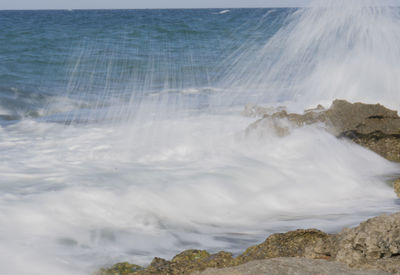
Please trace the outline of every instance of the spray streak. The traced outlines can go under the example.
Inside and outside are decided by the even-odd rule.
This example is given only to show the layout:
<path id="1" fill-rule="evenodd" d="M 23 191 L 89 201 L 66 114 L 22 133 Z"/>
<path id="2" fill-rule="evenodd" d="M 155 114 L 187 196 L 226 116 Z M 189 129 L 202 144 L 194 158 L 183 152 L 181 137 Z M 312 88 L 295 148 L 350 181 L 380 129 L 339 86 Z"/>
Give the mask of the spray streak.
<path id="1" fill-rule="evenodd" d="M 319 103 L 328 103 L 337 98 L 374 103 L 379 102 L 395 109 L 399 109 L 399 76 L 400 48 L 396 45 L 400 44 L 400 21 L 398 8 L 394 8 L 380 5 L 379 1 L 370 1 L 355 0 L 351 1 L 314 1 L 310 7 L 296 11 L 288 19 L 288 24 L 277 33 L 263 46 L 259 49 L 250 48 L 237 52 L 234 68 L 229 68 L 222 85 L 236 91 L 236 97 L 242 98 L 247 97 L 254 102 L 287 102 L 298 111 Z"/>

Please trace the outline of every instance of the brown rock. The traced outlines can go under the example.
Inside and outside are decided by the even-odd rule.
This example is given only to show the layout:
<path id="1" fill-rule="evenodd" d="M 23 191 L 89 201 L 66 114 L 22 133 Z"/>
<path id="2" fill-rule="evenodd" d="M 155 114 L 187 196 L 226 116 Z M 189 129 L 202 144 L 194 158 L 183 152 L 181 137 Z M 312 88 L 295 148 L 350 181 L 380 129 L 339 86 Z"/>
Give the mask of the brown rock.
<path id="1" fill-rule="evenodd" d="M 120 263 L 116 264 L 110 268 L 108 269 L 102 269 L 99 271 L 94 274 L 96 275 L 128 275 L 133 273 L 134 272 L 145 269 L 143 267 L 125 262 L 124 263 Z"/>
<path id="2" fill-rule="evenodd" d="M 396 135 L 400 134 L 400 119 L 396 111 L 390 110 L 379 104 L 370 104 L 356 103 L 352 104 L 344 100 L 335 100 L 330 108 L 326 112 L 327 121 L 330 125 L 332 130 L 336 131 L 337 135 L 350 131 L 354 131 L 360 134 L 367 135 L 376 132 L 380 132 L 389 135 Z"/>
<path id="3" fill-rule="evenodd" d="M 314 274 L 333 275 L 387 275 L 390 274 L 382 271 L 352 269 L 340 263 L 327 261 L 323 260 L 294 258 L 276 258 L 272 259 L 260 260 L 250 262 L 236 267 L 232 267 L 221 269 L 208 269 L 202 272 L 196 272 L 192 275 L 278 275 L 282 274 L 299 275 L 310 275 Z"/>
<path id="4" fill-rule="evenodd" d="M 350 229 L 346 229 L 336 235 L 334 243 L 335 251 L 332 253 L 335 260 L 342 262 L 352 267 L 373 268 L 377 268 L 392 273 L 400 273 L 400 212 L 389 216 L 385 215 L 374 218 L 362 223 L 357 227 Z"/>
<path id="5" fill-rule="evenodd" d="M 288 121 L 292 127 L 298 127 L 318 123 L 324 123 L 328 131 L 340 138 L 348 138 L 359 144 L 368 148 L 386 158 L 393 161 L 400 161 L 400 118 L 396 111 L 390 110 L 379 104 L 350 103 L 344 100 L 335 100 L 332 104 L 330 108 L 326 110 L 320 105 L 314 109 L 307 110 L 302 114 L 289 114 L 285 111 L 277 112 L 273 114 L 266 114 L 259 120 L 250 126 L 247 130 L 248 133 L 257 130 L 268 127 L 275 130 L 278 135 L 284 135 L 289 134 L 289 126 L 281 121 Z"/>
<path id="6" fill-rule="evenodd" d="M 211 255 L 203 250 L 187 250 L 177 255 L 170 261 L 158 258 L 154 259 L 148 268 L 144 269 L 138 266 L 126 263 L 118 264 L 109 269 L 103 269 L 97 274 L 104 275 L 184 275 L 199 271 L 203 271 L 209 268 L 219 268 L 232 267 L 225 270 L 209 270 L 202 274 L 327 274 L 388 274 L 384 272 L 395 274 L 400 274 L 400 212 L 392 215 L 385 215 L 371 219 L 354 228 L 346 229 L 335 235 L 330 235 L 315 229 L 290 231 L 292 232 L 274 234 L 269 237 L 261 244 L 249 248 L 241 255 L 234 259 L 230 253 L 222 252 Z M 363 271 L 351 270 L 337 263 L 329 263 L 329 261 L 337 261 L 350 267 L 366 269 Z M 253 262 L 273 258 L 280 258 L 263 262 Z M 367 269 L 381 270 L 379 272 L 365 271 Z M 312 261 L 304 259 L 293 259 L 298 257 L 312 259 Z"/>
<path id="7" fill-rule="evenodd" d="M 243 263 L 255 260 L 282 257 L 297 257 L 316 258 L 329 259 L 332 248 L 331 236 L 325 233 L 315 229 L 310 229 L 308 230 L 299 230 L 283 233 L 274 234 L 267 238 L 266 241 L 261 244 L 249 248 L 241 255 L 236 259 L 239 263 Z"/>
<path id="8" fill-rule="evenodd" d="M 219 252 L 219 253 L 210 255 L 207 251 L 201 250 L 187 250 L 177 255 L 170 261 L 159 258 L 154 258 L 150 265 L 145 269 L 132 271 L 127 273 L 111 273 L 114 271 L 114 267 L 110 269 L 106 269 L 100 270 L 104 273 L 97 273 L 100 275 L 184 275 L 193 273 L 195 271 L 201 271 L 207 268 L 221 268 L 234 265 L 232 254 L 225 252 Z"/>
<path id="9" fill-rule="evenodd" d="M 208 258 L 210 255 L 207 251 L 203 250 L 187 250 L 175 256 L 172 260 L 172 262 L 176 263 L 180 263 L 194 261 L 200 260 L 206 258 Z"/>

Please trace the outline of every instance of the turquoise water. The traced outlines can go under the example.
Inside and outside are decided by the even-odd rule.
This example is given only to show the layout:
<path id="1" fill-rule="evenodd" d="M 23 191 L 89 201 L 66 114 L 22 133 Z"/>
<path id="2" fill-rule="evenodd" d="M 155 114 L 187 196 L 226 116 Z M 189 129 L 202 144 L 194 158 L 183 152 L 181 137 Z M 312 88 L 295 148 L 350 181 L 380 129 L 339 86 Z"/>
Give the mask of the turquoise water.
<path id="1" fill-rule="evenodd" d="M 277 137 L 271 128 L 266 127 L 253 135 L 246 134 L 246 128 L 259 118 L 240 115 L 246 103 L 266 104 L 272 110 L 283 109 L 300 111 L 320 103 L 327 107 L 334 98 L 383 104 L 399 111 L 400 63 L 400 20 L 397 8 L 375 6 L 365 7 L 365 1 L 329 0 L 327 7 L 313 6 L 307 9 L 103 10 L 95 11 L 0 11 L 0 265 L 6 274 L 88 274 L 101 267 L 124 261 L 147 265 L 154 256 L 168 258 L 185 249 L 206 249 L 212 252 L 223 250 L 239 253 L 249 246 L 262 241 L 271 233 L 311 227 L 333 232 L 379 214 L 399 211 L 399 202 L 386 180 L 398 173 L 398 166 L 359 146 L 330 136 L 320 124 L 293 130 L 287 137 Z"/>

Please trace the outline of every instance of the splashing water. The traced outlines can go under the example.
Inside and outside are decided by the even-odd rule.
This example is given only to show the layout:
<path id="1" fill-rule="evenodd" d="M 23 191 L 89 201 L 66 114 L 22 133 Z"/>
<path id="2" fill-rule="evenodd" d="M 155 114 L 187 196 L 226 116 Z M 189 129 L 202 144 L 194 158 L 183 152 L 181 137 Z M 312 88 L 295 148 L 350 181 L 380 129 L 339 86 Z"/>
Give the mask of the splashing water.
<path id="1" fill-rule="evenodd" d="M 240 49 L 234 56 L 237 65 L 227 69 L 225 80 L 223 85 L 236 91 L 236 98 L 250 98 L 255 102 L 286 102 L 297 112 L 320 103 L 328 104 L 338 98 L 369 103 L 375 103 L 379 102 L 394 109 L 399 109 L 400 95 L 398 89 L 400 85 L 399 74 L 400 48 L 395 46 L 400 43 L 400 16 L 398 8 L 384 5 L 379 1 L 352 0 L 350 1 L 340 0 L 338 1 L 314 1 L 309 9 L 301 9 L 293 13 L 288 19 L 288 24 L 275 35 L 263 46 L 249 51 L 247 46 Z"/>
<path id="2" fill-rule="evenodd" d="M 379 101 L 397 109 L 399 80 L 395 76 L 398 72 L 399 50 L 398 9 L 363 1 L 330 1 L 322 7 L 317 2 L 311 8 L 295 10 L 270 10 L 255 28 L 239 24 L 237 31 L 250 29 L 254 34 L 242 45 L 234 40 L 221 46 L 237 50 L 229 53 L 218 52 L 226 60 L 220 63 L 217 56 L 199 54 L 213 36 L 206 36 L 194 50 L 185 50 L 189 45 L 181 42 L 191 35 L 186 32 L 176 40 L 164 35 L 159 46 L 150 34 L 136 51 L 123 52 L 133 46 L 128 38 L 122 42 L 130 46 L 109 45 L 100 56 L 94 47 L 79 48 L 76 60 L 71 66 L 67 92 L 60 98 L 68 98 L 67 106 L 72 112 L 53 112 L 54 105 L 48 100 L 40 120 L 24 119 L 0 128 L 1 175 L 0 214 L 0 264 L 7 274 L 87 274 L 104 265 L 122 261 L 146 264 L 155 256 L 168 258 L 182 250 L 192 248 L 239 252 L 248 246 L 261 241 L 269 234 L 293 229 L 315 227 L 331 232 L 356 224 L 368 217 L 398 210 L 394 192 L 384 181 L 398 172 L 398 166 L 361 147 L 344 140 L 339 140 L 315 126 L 293 130 L 291 135 L 281 138 L 267 132 L 262 138 L 246 135 L 244 130 L 255 119 L 239 116 L 244 103 L 257 102 L 275 105 L 285 103 L 294 109 L 339 98 L 369 102 Z M 225 24 L 230 25 L 241 10 L 232 10 L 222 16 L 212 11 Z M 268 27 L 262 20 L 278 24 L 279 28 L 260 38 L 258 30 Z M 207 67 L 196 68 L 205 57 L 216 67 L 215 71 Z M 137 59 L 133 65 L 123 59 L 131 55 Z M 150 58 L 143 57 L 146 47 L 153 50 Z M 182 63 L 172 65 L 176 51 Z M 161 33 L 172 35 L 165 26 Z M 97 56 L 93 63 L 87 57 L 92 55 Z M 172 51 L 173 43 L 178 50 Z"/>

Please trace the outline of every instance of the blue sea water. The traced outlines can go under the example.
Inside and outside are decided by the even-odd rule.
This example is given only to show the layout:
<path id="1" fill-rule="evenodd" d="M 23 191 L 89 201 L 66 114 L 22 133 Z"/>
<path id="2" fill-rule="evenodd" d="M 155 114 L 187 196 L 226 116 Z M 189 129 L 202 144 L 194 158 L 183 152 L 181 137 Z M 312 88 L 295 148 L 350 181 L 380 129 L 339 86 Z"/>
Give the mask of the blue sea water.
<path id="1" fill-rule="evenodd" d="M 384 104 L 399 110 L 400 23 L 398 8 L 365 8 L 356 1 L 336 1 L 328 8 L 288 9 L 115 10 L 29 11 L 0 11 L 0 267 L 8 274 L 89 274 L 99 268 L 123 261 L 147 265 L 154 256 L 168 258 L 185 249 L 227 250 L 236 253 L 262 240 L 271 233 L 300 228 L 314 227 L 333 232 L 378 214 L 398 211 L 399 206 L 392 188 L 384 182 L 398 172 L 398 166 L 363 148 L 332 136 L 319 125 L 295 129 L 287 137 L 277 137 L 269 127 L 254 135 L 245 134 L 247 127 L 259 118 L 241 116 L 246 103 L 264 104 L 273 110 L 282 109 L 282 104 L 299 111 L 320 102 L 328 108 L 330 100 L 338 98 Z"/>
<path id="2" fill-rule="evenodd" d="M 117 98 L 123 101 L 142 94 L 166 90 L 216 87 L 219 80 L 221 69 L 220 64 L 232 54 L 245 42 L 250 40 L 262 44 L 281 27 L 285 19 L 294 10 L 286 9 L 234 9 L 220 15 L 221 10 L 206 9 L 202 10 L 103 10 L 45 11 L 1 11 L 0 16 L 0 59 L 0 80 L 1 86 L 0 115 L 4 121 L 50 114 L 43 111 L 54 97 L 67 96 L 80 102 L 106 104 L 110 98 Z"/>

